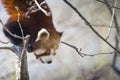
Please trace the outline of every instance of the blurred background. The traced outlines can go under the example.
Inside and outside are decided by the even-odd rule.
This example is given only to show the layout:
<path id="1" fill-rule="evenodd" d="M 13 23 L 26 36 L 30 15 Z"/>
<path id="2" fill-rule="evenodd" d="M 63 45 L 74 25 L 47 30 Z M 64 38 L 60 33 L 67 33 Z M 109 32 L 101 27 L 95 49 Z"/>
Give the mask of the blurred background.
<path id="1" fill-rule="evenodd" d="M 90 56 L 81 57 L 74 49 L 64 44 L 60 43 L 60 46 L 56 56 L 53 59 L 53 63 L 51 64 L 44 64 L 34 58 L 36 57 L 31 53 L 30 55 L 28 52 L 28 65 L 30 80 L 120 80 L 120 71 L 119 73 L 120 67 L 119 59 L 119 55 L 118 53 L 116 58 L 115 53 L 111 54 L 108 54 L 114 51 L 114 50 L 96 35 L 85 23 L 75 12 L 75 11 L 68 6 L 63 0 L 46 0 L 46 1 L 50 7 L 53 15 L 53 19 L 56 29 L 61 32 L 62 31 L 64 32 L 61 41 L 63 41 L 82 49 L 81 53 L 90 54 L 101 54 L 101 55 L 97 55 L 92 57 Z M 105 4 L 95 0 L 67 0 L 70 2 L 77 8 L 80 12 L 93 26 L 97 32 L 105 38 L 106 38 L 107 35 L 109 31 L 109 26 L 111 22 L 111 15 L 108 9 L 105 5 Z M 9 51 L 5 50 L 0 50 L 0 80 L 15 80 L 15 54 Z M 113 24 L 110 35 L 107 41 L 114 46 L 115 46 L 120 43 L 116 43 L 116 29 L 114 24 Z M 6 21 L 9 17 L 5 11 L 5 10 L 0 0 L 0 19 L 5 23 Z M 3 41 L 7 42 L 8 40 L 4 35 L 2 31 L 2 26 L 0 23 L 0 40 Z M 119 28 L 120 26 L 120 9 L 115 9 L 115 14 L 117 18 Z M 114 6 L 114 4 L 116 0 L 107 0 L 111 6 Z M 11 46 L 11 44 L 4 44 L 0 43 L 0 47 L 7 46 Z M 117 5 L 116 7 L 120 8 L 120 0 L 117 0 Z M 109 53 L 107 54 L 102 54 L 100 53 Z"/>

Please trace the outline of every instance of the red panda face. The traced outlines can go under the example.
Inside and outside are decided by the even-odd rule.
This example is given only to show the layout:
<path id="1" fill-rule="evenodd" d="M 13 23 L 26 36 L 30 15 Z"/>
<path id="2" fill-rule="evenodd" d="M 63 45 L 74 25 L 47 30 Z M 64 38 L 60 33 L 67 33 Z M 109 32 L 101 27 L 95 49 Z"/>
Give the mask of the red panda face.
<path id="1" fill-rule="evenodd" d="M 36 57 L 36 58 L 41 60 L 41 62 L 46 63 L 51 63 L 52 61 L 52 57 L 56 54 L 56 50 L 58 49 L 61 36 L 59 32 L 55 31 L 57 32 L 54 31 L 53 33 L 53 31 L 48 29 L 48 30 L 44 28 L 42 28 L 38 33 L 37 37 L 35 41 L 32 46 L 33 51 Z"/>

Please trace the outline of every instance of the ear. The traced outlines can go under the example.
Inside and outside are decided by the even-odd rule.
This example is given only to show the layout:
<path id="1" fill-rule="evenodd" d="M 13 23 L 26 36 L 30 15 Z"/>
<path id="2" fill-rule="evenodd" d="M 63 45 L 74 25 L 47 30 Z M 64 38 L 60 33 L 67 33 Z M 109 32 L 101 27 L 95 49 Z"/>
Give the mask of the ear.
<path id="1" fill-rule="evenodd" d="M 60 36 L 64 35 L 63 34 L 63 32 L 59 32 Z"/>
<path id="2" fill-rule="evenodd" d="M 45 28 L 42 28 L 38 33 L 36 40 L 36 41 L 41 40 L 45 40 L 49 39 L 50 34 L 49 33 Z"/>

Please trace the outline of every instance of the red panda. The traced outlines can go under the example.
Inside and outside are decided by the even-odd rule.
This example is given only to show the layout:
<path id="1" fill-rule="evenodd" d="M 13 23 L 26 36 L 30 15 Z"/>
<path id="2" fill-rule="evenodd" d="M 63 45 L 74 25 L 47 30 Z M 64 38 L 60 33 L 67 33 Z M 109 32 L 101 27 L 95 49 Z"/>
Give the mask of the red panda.
<path id="1" fill-rule="evenodd" d="M 31 10 L 29 9 L 33 6 L 31 5 L 36 5 L 34 1 L 34 0 L 2 0 L 2 2 L 7 12 L 10 16 L 7 22 L 4 27 L 5 27 L 12 33 L 19 36 L 23 36 L 22 35 L 19 25 L 17 21 L 18 17 L 18 13 L 16 9 L 15 10 L 16 5 L 19 9 L 20 11 L 20 23 L 23 30 L 24 36 L 29 35 L 30 35 L 29 45 L 28 48 L 28 52 L 34 52 L 35 55 L 37 59 L 40 59 L 43 63 L 46 62 L 46 63 L 51 62 L 51 57 L 47 58 L 49 56 L 54 55 L 56 54 L 56 50 L 58 49 L 61 37 L 61 33 L 57 31 L 56 30 L 53 23 L 52 18 L 52 14 L 47 4 L 48 3 L 45 3 L 41 4 L 41 6 L 45 11 L 49 13 L 50 12 L 49 16 L 45 14 L 42 10 L 32 10 L 34 11 L 33 13 L 31 8 Z M 7 36 L 14 45 L 18 45 L 19 46 L 21 44 L 22 40 L 14 37 L 9 34 L 4 28 L 3 31 L 6 36 Z M 43 2 L 45 0 L 38 0 L 38 2 L 39 4 Z M 33 8 L 37 8 L 37 5 L 36 7 Z"/>

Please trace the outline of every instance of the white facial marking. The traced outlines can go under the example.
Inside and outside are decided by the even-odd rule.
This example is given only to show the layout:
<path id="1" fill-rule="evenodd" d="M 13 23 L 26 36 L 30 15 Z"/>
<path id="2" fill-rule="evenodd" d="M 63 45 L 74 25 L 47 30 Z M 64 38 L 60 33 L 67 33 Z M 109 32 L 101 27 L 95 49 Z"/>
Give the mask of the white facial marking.
<path id="1" fill-rule="evenodd" d="M 44 33 L 46 33 L 48 35 L 44 38 L 47 39 L 48 39 L 50 35 L 48 31 L 44 28 L 42 28 L 38 33 L 37 37 L 35 41 L 37 41 L 41 39 L 41 35 Z"/>
<path id="2" fill-rule="evenodd" d="M 40 50 L 36 50 L 35 53 L 36 55 L 40 55 L 45 53 L 46 51 L 46 49 L 38 49 Z"/>
<path id="3" fill-rule="evenodd" d="M 50 52 L 50 55 L 45 56 L 41 56 L 37 58 L 43 63 L 49 63 L 47 62 L 52 61 L 52 59 L 54 56 L 56 51 L 53 49 L 49 49 L 51 50 L 47 52 Z M 36 55 L 40 55 L 45 53 L 47 50 L 45 49 L 38 49 L 40 50 L 36 50 L 35 53 Z"/>
<path id="4" fill-rule="evenodd" d="M 42 60 L 40 61 L 46 63 L 52 60 L 53 56 L 51 55 L 49 56 L 43 56 L 38 59 Z"/>
<path id="5" fill-rule="evenodd" d="M 54 49 L 50 49 L 50 55 L 54 55 L 55 52 Z"/>

